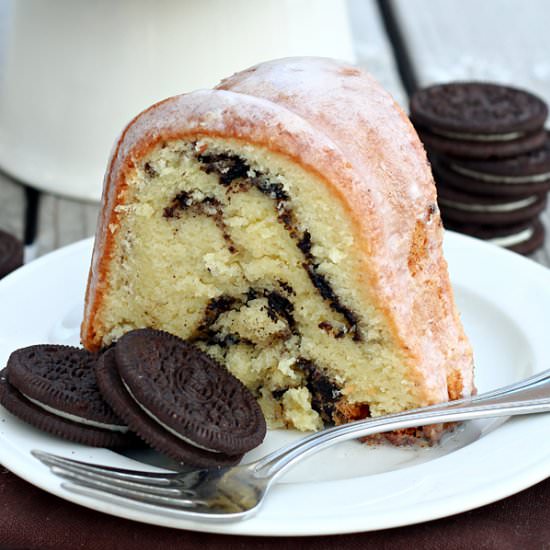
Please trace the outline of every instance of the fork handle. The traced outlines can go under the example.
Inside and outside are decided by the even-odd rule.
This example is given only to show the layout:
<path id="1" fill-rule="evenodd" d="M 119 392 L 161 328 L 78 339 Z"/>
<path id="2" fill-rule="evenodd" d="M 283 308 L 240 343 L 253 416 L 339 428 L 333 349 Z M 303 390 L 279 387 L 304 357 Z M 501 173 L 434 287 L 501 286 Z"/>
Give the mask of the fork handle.
<path id="1" fill-rule="evenodd" d="M 517 385 L 519 389 L 496 391 L 477 397 L 450 402 L 381 417 L 364 419 L 328 429 L 311 435 L 280 451 L 267 456 L 256 463 L 255 472 L 258 477 L 274 479 L 299 461 L 335 444 L 344 441 L 396 430 L 425 425 L 494 417 L 511 416 L 544 412 L 550 411 L 550 380 L 535 375 L 527 386 Z"/>

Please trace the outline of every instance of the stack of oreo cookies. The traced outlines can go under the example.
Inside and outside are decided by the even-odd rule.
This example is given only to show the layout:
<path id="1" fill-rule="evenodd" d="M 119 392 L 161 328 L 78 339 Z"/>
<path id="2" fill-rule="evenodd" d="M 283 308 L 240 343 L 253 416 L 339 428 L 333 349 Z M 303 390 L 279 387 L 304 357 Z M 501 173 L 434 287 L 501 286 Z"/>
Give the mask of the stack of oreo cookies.
<path id="1" fill-rule="evenodd" d="M 473 82 L 459 82 L 428 87 L 415 93 L 411 100 L 411 119 L 427 149 L 438 188 L 438 201 L 445 227 L 486 240 L 523 254 L 532 253 L 544 243 L 544 229 L 538 215 L 546 208 L 547 193 L 550 189 L 550 134 L 543 128 L 549 111 L 541 99 L 526 91 L 494 84 Z"/>

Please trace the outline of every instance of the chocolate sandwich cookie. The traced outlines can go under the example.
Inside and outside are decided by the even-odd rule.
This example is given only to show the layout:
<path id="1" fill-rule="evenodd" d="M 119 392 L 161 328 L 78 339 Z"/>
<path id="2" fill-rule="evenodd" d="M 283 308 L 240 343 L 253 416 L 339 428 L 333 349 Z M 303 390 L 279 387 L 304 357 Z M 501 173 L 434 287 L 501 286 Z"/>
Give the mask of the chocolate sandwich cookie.
<path id="1" fill-rule="evenodd" d="M 507 225 L 519 223 L 532 219 L 545 209 L 546 203 L 546 194 L 532 194 L 517 196 L 509 196 L 499 197 L 488 195 L 474 195 L 446 185 L 438 181 L 438 201 L 443 221 L 452 220 L 462 223 L 467 223 L 493 225 Z"/>
<path id="2" fill-rule="evenodd" d="M 115 348 L 106 352 L 97 367 L 98 383 L 105 397 L 131 428 L 151 446 L 174 459 L 185 463 L 208 467 L 236 464 L 243 454 L 261 443 L 266 433 L 265 421 L 255 398 L 243 384 L 220 365 L 193 345 L 165 332 L 148 329 L 140 329 L 128 333 L 120 339 Z"/>
<path id="3" fill-rule="evenodd" d="M 453 173 L 457 180 L 459 176 L 467 178 L 467 182 L 475 181 L 477 186 L 480 190 L 484 189 L 492 194 L 503 194 L 544 193 L 550 191 L 550 135 L 548 134 L 542 147 L 529 153 L 506 159 L 490 160 L 479 160 L 447 158 L 438 160 L 439 164 L 443 164 L 444 169 Z"/>
<path id="4" fill-rule="evenodd" d="M 79 348 L 55 345 L 37 345 L 20 349 L 12 353 L 4 370 L 0 382 L 0 402 L 6 409 L 26 422 L 51 434 L 83 444 L 101 447 L 127 447 L 134 444 L 138 441 L 103 399 L 96 384 L 94 368 L 97 356 Z"/>
<path id="5" fill-rule="evenodd" d="M 494 84 L 475 82 L 461 82 L 431 86 L 416 92 L 410 101 L 411 119 L 425 144 L 438 152 L 458 157 L 477 158 L 507 157 L 525 153 L 538 148 L 544 144 L 546 137 L 543 127 L 548 111 L 546 104 L 533 94 L 516 88 Z"/>
<path id="6" fill-rule="evenodd" d="M 471 236 L 476 237 L 491 243 L 524 255 L 532 253 L 542 246 L 544 239 L 544 228 L 541 222 L 537 219 L 519 224 L 508 226 L 493 226 L 478 224 L 466 224 L 447 220 L 444 224 L 447 229 L 457 231 Z"/>
<path id="7" fill-rule="evenodd" d="M 18 268 L 23 264 L 23 246 L 20 241 L 10 234 L 0 230 L 0 278 L 1 278 Z"/>
<path id="8" fill-rule="evenodd" d="M 546 138 L 545 134 L 542 130 L 510 141 L 496 142 L 483 142 L 467 140 L 462 141 L 447 139 L 416 126 L 420 138 L 425 146 L 443 154 L 464 158 L 484 159 L 513 157 L 513 156 L 527 153 L 542 146 Z"/>
<path id="9" fill-rule="evenodd" d="M 454 159 L 447 158 L 442 161 L 439 156 L 436 160 L 432 160 L 432 166 L 436 183 L 453 187 L 472 194 L 481 195 L 504 196 L 513 197 L 547 193 L 550 189 L 550 181 L 529 181 L 522 179 L 512 184 L 508 183 L 494 181 L 488 181 L 486 177 L 479 178 L 478 175 L 470 171 L 468 175 L 462 170 L 458 169 Z"/>

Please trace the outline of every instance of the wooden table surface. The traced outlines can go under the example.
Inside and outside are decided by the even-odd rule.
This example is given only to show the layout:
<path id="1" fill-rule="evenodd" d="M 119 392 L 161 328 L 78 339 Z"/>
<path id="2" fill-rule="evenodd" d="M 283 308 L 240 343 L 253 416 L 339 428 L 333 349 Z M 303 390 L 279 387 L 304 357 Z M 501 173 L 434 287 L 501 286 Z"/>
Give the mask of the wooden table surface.
<path id="1" fill-rule="evenodd" d="M 407 111 L 408 105 L 408 93 L 414 87 L 442 81 L 479 78 L 511 84 L 535 91 L 550 103 L 550 33 L 547 28 L 550 17 L 550 4 L 545 0 L 532 0 L 528 3 L 516 0 L 446 0 L 442 3 L 428 0 L 349 0 L 351 23 L 358 64 L 370 71 Z M 33 247 L 28 249 L 29 257 L 36 257 L 93 234 L 99 209 L 98 205 L 41 193 L 39 202 L 36 236 Z M 0 228 L 23 237 L 25 230 L 25 212 L 28 202 L 24 186 L 0 174 Z M 534 254 L 533 259 L 550 267 L 550 239 L 547 239 L 545 247 Z M 550 208 L 542 215 L 545 226 L 550 230 Z"/>

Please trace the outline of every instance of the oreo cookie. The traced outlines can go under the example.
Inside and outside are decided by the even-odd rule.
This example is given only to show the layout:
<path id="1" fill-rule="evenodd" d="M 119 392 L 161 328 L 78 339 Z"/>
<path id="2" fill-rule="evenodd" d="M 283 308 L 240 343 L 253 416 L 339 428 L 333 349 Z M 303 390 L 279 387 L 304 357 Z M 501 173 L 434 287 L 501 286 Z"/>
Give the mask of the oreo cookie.
<path id="1" fill-rule="evenodd" d="M 17 350 L 11 354 L 6 367 L 2 372 L 0 383 L 0 403 L 10 412 L 30 424 L 49 433 L 76 442 L 92 446 L 116 448 L 132 446 L 137 441 L 125 425 L 102 398 L 95 377 L 95 364 L 98 356 L 83 349 L 57 345 L 36 345 Z"/>
<path id="2" fill-rule="evenodd" d="M 546 138 L 545 132 L 541 130 L 537 132 L 520 137 L 514 140 L 498 142 L 499 141 L 489 142 L 491 141 L 484 142 L 468 140 L 454 140 L 442 137 L 432 132 L 427 131 L 419 127 L 416 128 L 420 137 L 426 146 L 440 153 L 457 157 L 480 159 L 505 158 L 527 153 L 541 147 L 543 145 Z"/>
<path id="3" fill-rule="evenodd" d="M 546 137 L 543 127 L 548 111 L 546 104 L 533 94 L 516 88 L 495 84 L 476 82 L 459 82 L 430 86 L 415 93 L 411 100 L 411 119 L 424 143 L 435 151 L 453 156 L 485 159 L 495 157 L 506 157 L 526 153 L 541 147 L 544 143 Z"/>
<path id="4" fill-rule="evenodd" d="M 461 223 L 450 220 L 444 222 L 445 228 L 460 232 L 486 241 L 524 255 L 532 253 L 542 246 L 545 234 L 543 224 L 537 219 L 524 222 L 525 223 L 506 226 L 492 226 L 480 224 L 475 224 Z"/>
<path id="5" fill-rule="evenodd" d="M 104 396 L 130 427 L 152 447 L 178 461 L 199 466 L 209 467 L 236 464 L 243 454 L 261 443 L 266 433 L 266 426 L 261 410 L 254 397 L 244 385 L 224 368 L 192 344 L 165 332 L 149 329 L 139 329 L 128 333 L 119 340 L 116 347 L 106 352 L 97 365 L 97 379 Z"/>
<path id="6" fill-rule="evenodd" d="M 0 230 L 0 279 L 16 269 L 23 264 L 23 246 L 20 241 L 10 234 Z"/>
<path id="7" fill-rule="evenodd" d="M 462 223 L 467 223 L 493 225 L 508 225 L 520 223 L 538 216 L 544 209 L 547 203 L 546 194 L 531 194 L 516 196 L 510 196 L 498 197 L 490 195 L 474 195 L 446 185 L 438 181 L 438 203 L 444 221 L 453 220 Z"/>
<path id="8" fill-rule="evenodd" d="M 438 164 L 439 169 L 451 174 L 457 182 L 465 182 L 464 186 L 469 186 L 473 192 L 491 193 L 497 195 L 512 195 L 530 193 L 547 193 L 550 189 L 550 134 L 547 133 L 545 141 L 542 147 L 529 153 L 506 159 L 492 160 L 476 160 L 451 158 L 441 159 Z"/>
<path id="9" fill-rule="evenodd" d="M 517 196 L 524 196 L 530 194 L 542 194 L 547 193 L 550 188 L 550 182 L 539 182 L 508 184 L 489 181 L 485 178 L 474 179 L 474 177 L 463 173 L 457 167 L 458 165 L 454 163 L 454 159 L 447 158 L 442 162 L 439 158 L 432 163 L 433 172 L 437 183 L 450 186 L 475 195 L 487 195 L 508 197 Z"/>

